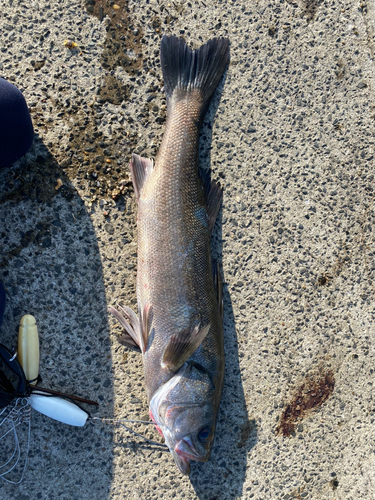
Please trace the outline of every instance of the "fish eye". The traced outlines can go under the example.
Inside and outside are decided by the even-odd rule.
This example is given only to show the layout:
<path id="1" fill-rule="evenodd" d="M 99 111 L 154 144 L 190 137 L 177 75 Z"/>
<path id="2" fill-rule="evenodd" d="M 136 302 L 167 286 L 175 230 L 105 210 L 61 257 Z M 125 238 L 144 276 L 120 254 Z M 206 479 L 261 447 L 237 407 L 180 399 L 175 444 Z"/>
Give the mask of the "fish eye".
<path id="1" fill-rule="evenodd" d="M 210 438 L 212 434 L 210 427 L 206 426 L 199 431 L 198 436 L 199 440 L 203 442 L 207 442 Z"/>

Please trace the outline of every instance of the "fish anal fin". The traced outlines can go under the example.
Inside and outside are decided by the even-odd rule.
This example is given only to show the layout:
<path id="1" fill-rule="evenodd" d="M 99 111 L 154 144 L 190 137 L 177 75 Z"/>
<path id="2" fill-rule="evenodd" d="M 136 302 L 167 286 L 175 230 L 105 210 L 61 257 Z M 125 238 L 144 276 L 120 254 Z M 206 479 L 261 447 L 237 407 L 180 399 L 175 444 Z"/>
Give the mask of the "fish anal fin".
<path id="1" fill-rule="evenodd" d="M 130 168 L 132 180 L 137 201 L 139 200 L 141 191 L 144 184 L 148 176 L 152 171 L 154 167 L 153 164 L 153 160 L 151 159 L 144 158 L 136 154 L 132 154 L 132 159 L 130 163 Z"/>
<path id="2" fill-rule="evenodd" d="M 212 233 L 215 223 L 218 214 L 222 203 L 223 195 L 223 191 L 219 183 L 212 181 L 208 192 L 207 199 L 207 206 L 208 226 L 209 232 Z"/>
<path id="3" fill-rule="evenodd" d="M 194 330 L 188 329 L 184 330 L 172 336 L 164 351 L 161 365 L 163 368 L 167 368 L 173 372 L 177 372 L 181 367 L 194 353 L 204 340 L 209 330 L 211 325 L 209 324 L 203 327 L 197 326 L 192 329 Z"/>

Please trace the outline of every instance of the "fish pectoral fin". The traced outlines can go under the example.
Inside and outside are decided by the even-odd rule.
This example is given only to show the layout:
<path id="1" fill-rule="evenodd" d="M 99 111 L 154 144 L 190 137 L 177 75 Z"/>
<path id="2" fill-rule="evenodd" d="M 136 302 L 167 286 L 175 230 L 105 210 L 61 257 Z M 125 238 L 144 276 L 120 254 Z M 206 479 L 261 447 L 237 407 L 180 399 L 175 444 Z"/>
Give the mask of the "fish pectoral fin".
<path id="1" fill-rule="evenodd" d="M 129 308 L 125 306 L 124 307 L 118 306 L 120 311 L 109 305 L 108 310 L 112 314 L 113 314 L 120 324 L 124 327 L 125 331 L 124 335 L 121 339 L 122 342 L 132 348 L 138 348 L 137 350 L 142 351 L 141 335 L 141 331 L 140 324 L 138 320 L 137 315 Z"/>
<path id="2" fill-rule="evenodd" d="M 215 261 L 214 260 L 212 265 L 213 275 L 213 279 L 217 297 L 221 318 L 222 320 L 223 318 L 223 285 L 222 276 L 220 271 L 219 264 Z"/>
<path id="3" fill-rule="evenodd" d="M 173 372 L 177 372 L 181 367 L 193 354 L 203 341 L 209 331 L 211 324 L 209 324 L 201 328 L 199 324 L 191 330 L 191 329 L 184 330 L 178 334 L 172 336 L 164 351 L 161 366 L 167 368 Z"/>
<path id="4" fill-rule="evenodd" d="M 215 181 L 212 181 L 210 187 L 207 197 L 207 206 L 208 228 L 210 233 L 212 233 L 215 223 L 218 214 L 222 203 L 223 197 L 223 190 L 220 185 L 220 184 Z"/>
<path id="5" fill-rule="evenodd" d="M 139 200 L 141 190 L 148 176 L 152 171 L 154 167 L 152 159 L 144 158 L 136 154 L 132 154 L 132 159 L 130 163 L 130 167 L 131 175 L 136 197 L 137 200 Z"/>

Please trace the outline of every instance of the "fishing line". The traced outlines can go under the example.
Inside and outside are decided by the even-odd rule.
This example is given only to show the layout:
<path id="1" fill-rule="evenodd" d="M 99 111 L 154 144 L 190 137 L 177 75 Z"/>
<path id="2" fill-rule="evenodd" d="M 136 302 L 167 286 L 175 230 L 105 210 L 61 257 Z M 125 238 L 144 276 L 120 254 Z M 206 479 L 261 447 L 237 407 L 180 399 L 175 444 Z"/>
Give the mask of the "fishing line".
<path id="1" fill-rule="evenodd" d="M 87 421 L 92 423 L 94 425 L 101 423 L 107 425 L 112 425 L 116 427 L 123 427 L 129 432 L 141 438 L 145 441 L 158 446 L 168 448 L 165 444 L 158 442 L 153 441 L 145 437 L 123 424 L 123 422 L 130 423 L 156 426 L 157 424 L 151 421 L 138 420 L 130 419 L 115 419 L 96 417 L 92 417 L 88 411 L 82 408 L 82 406 L 76 401 L 92 404 L 99 405 L 95 402 L 74 396 L 64 394 L 60 392 L 42 388 L 36 387 L 32 389 L 32 394 L 36 394 L 41 395 L 44 397 L 52 397 L 56 394 L 66 399 L 72 403 L 83 411 L 88 415 Z"/>
<path id="2" fill-rule="evenodd" d="M 96 421 L 97 422 L 102 423 L 107 425 L 111 425 L 125 428 L 129 432 L 130 432 L 141 438 L 145 441 L 151 444 L 168 449 L 167 445 L 162 443 L 153 441 L 145 437 L 128 427 L 123 422 L 131 423 L 135 423 L 148 425 L 152 425 L 156 426 L 155 422 L 139 420 L 123 419 L 113 419 L 96 417 L 92 417 L 88 419 L 93 425 L 97 425 Z"/>
<path id="3" fill-rule="evenodd" d="M 10 457 L 4 463 L 0 464 L 0 478 L 9 483 L 17 485 L 21 483 L 25 474 L 27 468 L 30 445 L 31 429 L 31 408 L 30 397 L 15 398 L 4 408 L 0 412 L 0 430 L 9 425 L 0 436 L 0 443 L 4 441 L 11 433 L 13 442 L 12 453 Z M 122 428 L 140 438 L 151 445 L 168 450 L 167 445 L 147 438 L 129 427 L 127 423 L 142 425 L 149 425 L 156 426 L 155 422 L 142 420 L 126 419 L 114 419 L 88 416 L 87 421 L 96 426 L 100 424 Z M 26 449 L 21 451 L 21 446 L 18 434 L 18 428 L 23 424 L 27 424 L 27 440 Z M 18 480 L 9 479 L 9 475 L 12 471 L 20 475 Z M 25 456 L 21 470 L 16 472 L 16 468 L 21 462 L 21 456 L 23 452 Z M 68 397 L 67 399 L 80 408 L 78 404 Z M 52 397 L 52 395 L 43 394 L 44 397 Z M 38 393 L 37 386 L 34 393 Z"/>
<path id="4" fill-rule="evenodd" d="M 0 436 L 0 441 L 3 441 L 9 433 L 13 433 L 14 444 L 13 453 L 12 455 L 4 464 L 0 465 L 0 478 L 9 483 L 17 485 L 22 481 L 27 467 L 30 443 L 31 427 L 31 408 L 28 398 L 17 398 L 0 412 L 0 418 L 7 412 L 5 416 L 0 422 L 0 427 L 7 423 L 10 423 L 10 428 Z M 10 479 L 6 476 L 14 470 L 20 462 L 21 458 L 21 449 L 17 431 L 17 427 L 23 423 L 27 423 L 27 444 L 25 454 L 25 459 L 21 471 L 21 475 L 18 481 Z"/>
<path id="5" fill-rule="evenodd" d="M 31 427 L 31 408 L 55 420 L 74 426 L 83 427 L 88 421 L 93 425 L 102 424 L 122 428 L 148 443 L 161 449 L 169 449 L 165 444 L 151 440 L 130 428 L 127 424 L 150 425 L 156 426 L 155 422 L 122 418 L 118 419 L 92 417 L 89 412 L 81 407 L 80 403 L 97 406 L 98 402 L 34 385 L 41 381 L 38 374 L 39 366 L 39 344 L 35 320 L 32 316 L 26 315 L 21 320 L 20 332 L 18 348 L 23 350 L 14 353 L 0 343 L 0 442 L 2 446 L 0 464 L 0 478 L 9 483 L 17 485 L 22 481 L 27 468 L 30 445 Z M 28 358 L 30 366 L 26 365 L 28 369 L 25 373 L 21 360 L 32 352 L 35 358 Z M 22 441 L 19 436 L 20 429 L 22 433 Z M 22 446 L 27 438 L 26 447 Z"/>

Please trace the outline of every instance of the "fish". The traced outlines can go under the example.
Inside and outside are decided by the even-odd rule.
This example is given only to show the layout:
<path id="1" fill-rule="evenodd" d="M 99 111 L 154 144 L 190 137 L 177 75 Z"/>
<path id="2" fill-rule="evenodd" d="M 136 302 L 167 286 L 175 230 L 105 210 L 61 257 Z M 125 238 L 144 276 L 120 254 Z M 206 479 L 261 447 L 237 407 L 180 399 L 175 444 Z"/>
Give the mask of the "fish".
<path id="1" fill-rule="evenodd" d="M 223 198 L 223 191 L 219 183 L 199 176 L 199 135 L 201 126 L 213 95 L 229 63 L 229 39 L 213 38 L 196 50 L 191 50 L 182 38 L 164 35 L 161 41 L 160 58 L 167 103 L 167 116 L 164 135 L 155 161 L 133 154 L 130 164 L 131 175 L 138 207 L 137 224 L 138 233 L 137 288 L 138 315 L 127 306 L 109 307 L 110 311 L 125 329 L 125 340 L 129 346 L 140 351 L 143 357 L 144 376 L 151 417 L 169 449 L 179 470 L 184 474 L 190 474 L 190 461 L 206 462 L 210 457 L 223 385 L 225 362 L 223 332 L 223 284 L 218 264 L 212 261 L 210 245 L 211 235 Z"/>

